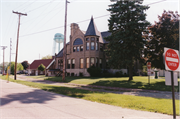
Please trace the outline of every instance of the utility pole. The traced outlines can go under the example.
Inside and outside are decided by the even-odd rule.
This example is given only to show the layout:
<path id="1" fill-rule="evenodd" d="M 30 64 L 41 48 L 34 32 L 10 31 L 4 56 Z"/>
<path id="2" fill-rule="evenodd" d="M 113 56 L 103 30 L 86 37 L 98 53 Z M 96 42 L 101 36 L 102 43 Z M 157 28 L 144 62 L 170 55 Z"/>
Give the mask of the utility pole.
<path id="1" fill-rule="evenodd" d="M 19 35 L 20 23 L 20 19 L 21 15 L 27 16 L 27 14 L 20 13 L 18 12 L 14 12 L 13 10 L 13 13 L 18 14 L 19 18 L 18 26 L 17 37 L 16 51 L 15 64 L 14 76 L 14 80 L 16 80 L 16 73 L 17 65 L 17 61 L 18 49 L 18 45 Z"/>
<path id="2" fill-rule="evenodd" d="M 63 56 L 63 71 L 62 80 L 65 81 L 66 73 L 66 61 L 67 57 L 66 52 L 66 33 L 67 19 L 67 3 L 71 3 L 66 0 L 65 3 L 65 19 L 64 32 L 64 43 Z"/>
<path id="3" fill-rule="evenodd" d="M 8 47 L 6 46 L 1 46 L 3 51 L 3 70 L 2 75 L 4 75 L 4 50 Z"/>

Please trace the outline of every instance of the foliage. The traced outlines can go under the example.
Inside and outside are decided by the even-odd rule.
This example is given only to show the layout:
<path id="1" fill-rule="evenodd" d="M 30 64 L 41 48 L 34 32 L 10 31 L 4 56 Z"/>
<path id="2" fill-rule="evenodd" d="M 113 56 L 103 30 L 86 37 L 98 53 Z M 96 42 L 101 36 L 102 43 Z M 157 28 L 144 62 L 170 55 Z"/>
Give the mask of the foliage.
<path id="1" fill-rule="evenodd" d="M 9 63 L 10 62 L 4 62 L 4 71 L 6 69 Z M 0 70 L 3 70 L 3 63 L 1 63 L 0 66 Z"/>
<path id="2" fill-rule="evenodd" d="M 28 61 L 24 61 L 21 63 L 25 70 L 27 69 L 30 64 L 29 65 Z"/>
<path id="3" fill-rule="evenodd" d="M 92 77 L 97 77 L 101 76 L 101 68 L 93 66 L 92 66 L 88 68 L 87 71 L 90 75 Z"/>
<path id="4" fill-rule="evenodd" d="M 37 69 L 41 71 L 44 71 L 45 70 L 45 66 L 42 64 L 40 64 Z"/>
<path id="5" fill-rule="evenodd" d="M 132 74 L 133 76 L 132 68 L 133 70 L 133 62 L 138 59 L 140 62 L 141 60 L 141 54 L 144 47 L 145 42 L 142 37 L 142 33 L 150 23 L 145 20 L 147 15 L 143 12 L 149 8 L 148 6 L 141 5 L 143 0 L 135 1 L 128 1 L 120 0 L 115 3 L 111 5 L 109 5 L 110 7 L 108 10 L 111 14 L 109 21 L 109 31 L 111 34 L 111 36 L 107 37 L 106 40 L 109 41 L 108 47 L 106 53 L 107 51 L 107 55 L 109 58 L 109 63 L 111 67 L 115 68 L 119 68 L 125 65 L 128 66 L 129 70 L 129 80 L 133 79 Z"/>
<path id="6" fill-rule="evenodd" d="M 42 57 L 42 59 L 52 59 L 52 56 L 51 55 L 47 55 L 47 56 Z"/>
<path id="7" fill-rule="evenodd" d="M 165 67 L 163 61 L 164 46 L 165 47 L 174 49 L 179 50 L 179 17 L 180 19 L 178 12 L 175 12 L 175 13 L 171 11 L 164 11 L 162 14 L 162 16 L 158 16 L 159 20 L 158 22 L 154 22 L 156 23 L 148 28 L 150 33 L 149 35 L 149 39 L 146 46 L 147 47 L 145 51 L 146 56 L 153 66 L 157 68 L 164 69 Z"/>
<path id="8" fill-rule="evenodd" d="M 17 67 L 16 72 L 19 71 L 25 70 L 24 69 L 24 68 L 21 63 L 17 63 Z M 15 68 L 15 62 L 11 62 L 11 74 L 15 75 L 14 74 Z M 9 65 L 10 65 L 10 64 L 9 63 Z"/>
<path id="9" fill-rule="evenodd" d="M 62 94 L 73 97 L 81 98 L 83 99 L 101 103 L 113 105 L 121 107 L 126 108 L 141 110 L 153 112 L 167 114 L 171 114 L 171 116 L 173 112 L 172 107 L 172 101 L 171 99 L 155 98 L 139 96 L 125 95 L 121 94 L 117 94 L 101 92 L 97 92 L 80 89 L 65 87 L 52 85 L 39 83 L 23 81 L 19 80 L 14 80 L 10 78 L 10 81 L 25 85 L 32 87 L 41 89 L 47 91 L 53 92 L 55 93 Z M 177 115 L 179 115 L 179 100 L 175 100 L 176 102 L 176 112 L 178 112 Z M 5 76 L 0 76 L 0 78 L 5 80 L 6 79 Z"/>

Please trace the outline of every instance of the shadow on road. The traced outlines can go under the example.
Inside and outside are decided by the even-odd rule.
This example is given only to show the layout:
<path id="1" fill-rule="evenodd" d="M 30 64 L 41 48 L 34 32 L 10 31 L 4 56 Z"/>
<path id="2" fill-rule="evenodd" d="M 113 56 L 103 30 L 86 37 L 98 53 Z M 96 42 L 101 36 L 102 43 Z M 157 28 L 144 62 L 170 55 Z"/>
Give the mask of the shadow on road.
<path id="1" fill-rule="evenodd" d="M 0 98 L 1 102 L 0 106 L 1 104 L 1 106 L 5 105 L 14 101 L 18 101 L 22 103 L 45 103 L 46 101 L 53 100 L 55 98 L 56 94 L 50 93 L 49 92 L 47 96 L 47 92 L 45 92 L 41 90 L 36 89 L 36 90 L 30 92 L 24 93 L 17 93 L 4 96 L 2 97 L 4 98 Z"/>

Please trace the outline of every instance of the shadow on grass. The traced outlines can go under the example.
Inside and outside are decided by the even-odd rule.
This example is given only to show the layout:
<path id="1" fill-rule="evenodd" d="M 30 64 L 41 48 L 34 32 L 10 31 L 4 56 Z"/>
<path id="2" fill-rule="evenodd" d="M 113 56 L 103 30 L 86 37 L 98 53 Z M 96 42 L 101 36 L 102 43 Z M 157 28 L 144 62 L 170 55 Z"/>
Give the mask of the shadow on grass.
<path id="1" fill-rule="evenodd" d="M 131 81 L 123 80 L 122 81 L 110 80 L 104 81 L 100 80 L 100 81 L 90 84 L 91 85 L 105 86 L 116 87 L 130 88 L 143 89 L 152 90 L 167 91 L 171 91 L 172 87 L 170 86 L 166 86 L 164 81 L 157 82 L 153 83 L 150 83 L 150 86 L 148 83 L 144 83 L 135 81 Z M 178 86 L 175 86 L 175 91 L 178 91 L 179 93 L 179 89 Z"/>

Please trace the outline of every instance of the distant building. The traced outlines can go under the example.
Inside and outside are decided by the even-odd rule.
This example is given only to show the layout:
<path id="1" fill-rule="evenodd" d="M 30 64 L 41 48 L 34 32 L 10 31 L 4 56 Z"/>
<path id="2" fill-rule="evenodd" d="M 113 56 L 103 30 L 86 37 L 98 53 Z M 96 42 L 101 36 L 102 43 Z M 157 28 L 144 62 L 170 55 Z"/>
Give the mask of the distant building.
<path id="1" fill-rule="evenodd" d="M 43 59 L 39 60 L 35 60 L 31 63 L 27 69 L 29 74 L 34 75 L 45 75 L 46 74 L 46 70 L 44 71 L 40 71 L 36 68 L 38 68 L 40 64 L 42 64 L 46 67 L 48 67 L 48 66 L 52 61 L 54 59 Z"/>

